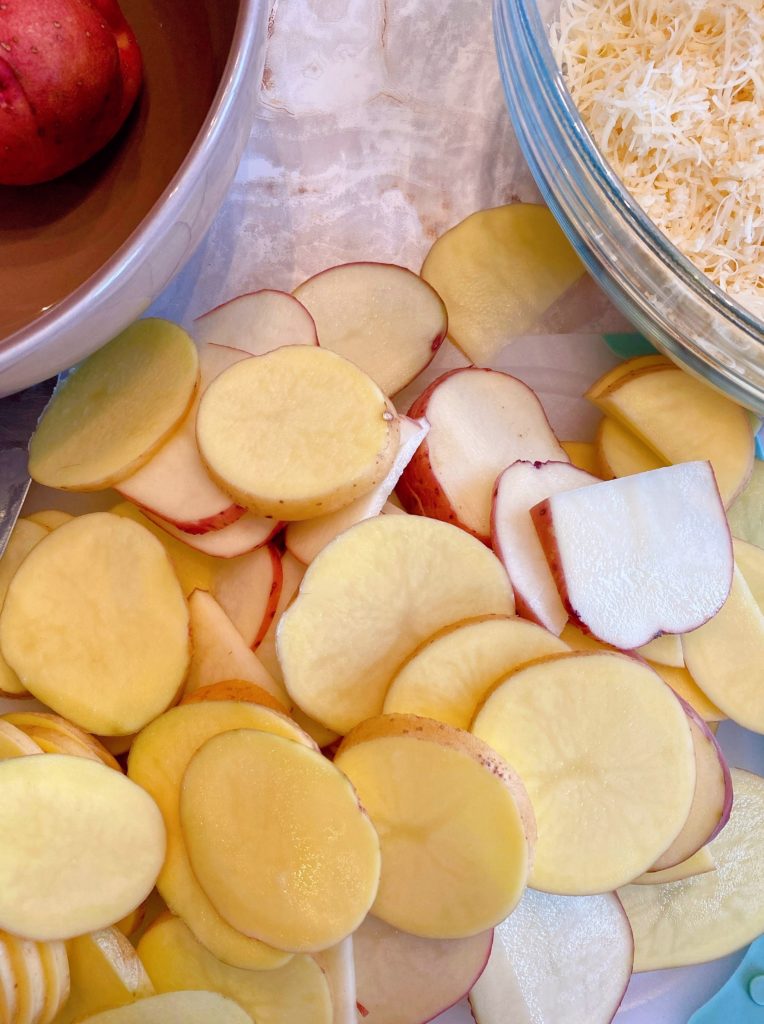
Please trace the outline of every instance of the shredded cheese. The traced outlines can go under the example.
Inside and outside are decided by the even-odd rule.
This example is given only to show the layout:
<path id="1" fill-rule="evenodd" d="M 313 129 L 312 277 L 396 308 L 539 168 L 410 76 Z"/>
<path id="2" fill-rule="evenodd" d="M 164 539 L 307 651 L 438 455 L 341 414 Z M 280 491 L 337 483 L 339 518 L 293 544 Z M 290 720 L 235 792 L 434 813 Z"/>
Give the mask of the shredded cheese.
<path id="1" fill-rule="evenodd" d="M 764 0 L 562 0 L 558 21 L 552 29 L 552 44 L 573 98 L 591 134 L 621 180 L 660 229 L 700 269 L 731 296 L 764 320 Z"/>

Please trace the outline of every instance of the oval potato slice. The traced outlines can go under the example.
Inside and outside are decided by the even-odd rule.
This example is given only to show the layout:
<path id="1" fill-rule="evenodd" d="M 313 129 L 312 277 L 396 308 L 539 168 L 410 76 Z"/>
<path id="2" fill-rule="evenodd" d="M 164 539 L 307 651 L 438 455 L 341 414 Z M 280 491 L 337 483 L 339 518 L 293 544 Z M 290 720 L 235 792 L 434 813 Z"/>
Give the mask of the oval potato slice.
<path id="1" fill-rule="evenodd" d="M 252 1018 L 235 1002 L 216 993 L 203 991 L 183 991 L 163 994 L 143 999 L 136 1003 L 102 1012 L 83 1020 L 80 1024 L 253 1024 Z"/>

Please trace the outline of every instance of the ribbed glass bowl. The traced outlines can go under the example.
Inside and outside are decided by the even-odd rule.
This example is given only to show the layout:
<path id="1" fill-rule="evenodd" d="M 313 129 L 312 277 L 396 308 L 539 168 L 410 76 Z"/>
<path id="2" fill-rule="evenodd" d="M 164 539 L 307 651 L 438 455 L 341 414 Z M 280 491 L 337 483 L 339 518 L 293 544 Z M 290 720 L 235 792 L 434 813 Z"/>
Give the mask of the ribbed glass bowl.
<path id="1" fill-rule="evenodd" d="M 619 180 L 589 134 L 567 90 L 549 44 L 549 27 L 559 10 L 559 0 L 494 0 L 494 29 L 501 76 L 516 134 L 541 192 L 585 264 L 607 294 L 637 328 L 674 359 L 749 407 L 764 415 L 764 323 L 735 302 L 690 263 L 644 213 Z"/>

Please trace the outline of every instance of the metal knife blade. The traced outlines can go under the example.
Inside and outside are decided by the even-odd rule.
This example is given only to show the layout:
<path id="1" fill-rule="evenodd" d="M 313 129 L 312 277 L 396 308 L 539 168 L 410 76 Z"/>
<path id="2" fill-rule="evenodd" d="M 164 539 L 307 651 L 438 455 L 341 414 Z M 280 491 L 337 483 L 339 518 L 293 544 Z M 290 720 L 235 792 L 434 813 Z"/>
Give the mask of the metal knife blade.
<path id="1" fill-rule="evenodd" d="M 30 483 L 27 467 L 27 449 L 32 434 L 55 388 L 57 379 L 52 378 L 19 393 L 0 399 L 0 557 L 4 551 L 25 499 Z"/>

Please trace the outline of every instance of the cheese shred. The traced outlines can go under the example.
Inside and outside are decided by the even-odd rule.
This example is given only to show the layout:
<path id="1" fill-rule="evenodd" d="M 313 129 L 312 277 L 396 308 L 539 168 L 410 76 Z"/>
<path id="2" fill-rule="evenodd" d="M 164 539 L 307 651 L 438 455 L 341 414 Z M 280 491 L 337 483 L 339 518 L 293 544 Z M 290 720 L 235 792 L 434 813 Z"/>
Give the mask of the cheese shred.
<path id="1" fill-rule="evenodd" d="M 562 0 L 559 19 L 552 29 L 552 45 L 573 99 L 594 139 L 622 181 L 656 225 L 701 270 L 733 298 L 764 320 L 764 0 Z"/>

